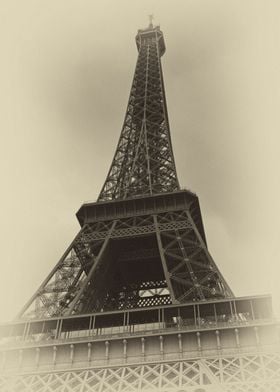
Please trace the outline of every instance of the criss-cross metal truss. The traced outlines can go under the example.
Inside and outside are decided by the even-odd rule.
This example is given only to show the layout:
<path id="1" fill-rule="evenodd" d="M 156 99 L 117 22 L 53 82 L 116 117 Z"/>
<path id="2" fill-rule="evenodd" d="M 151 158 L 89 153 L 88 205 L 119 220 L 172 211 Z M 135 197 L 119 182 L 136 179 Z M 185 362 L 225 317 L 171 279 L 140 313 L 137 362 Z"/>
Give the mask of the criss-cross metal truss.
<path id="1" fill-rule="evenodd" d="M 202 238 L 192 218 L 190 211 L 184 210 L 180 210 L 154 214 L 144 215 L 85 224 L 60 261 L 23 310 L 22 316 L 39 318 L 68 314 L 107 310 L 126 309 L 185 302 L 210 298 L 221 298 L 233 296 L 232 292 L 212 259 Z"/>
<path id="2" fill-rule="evenodd" d="M 164 54 L 165 48 L 162 32 L 156 27 L 149 27 L 148 29 L 139 31 L 136 40 L 139 52 L 136 68 L 124 122 L 114 158 L 104 185 L 99 196 L 99 200 L 110 200 L 134 196 L 154 194 L 178 190 L 179 188 L 171 142 L 164 88 L 160 57 Z"/>
<path id="3" fill-rule="evenodd" d="M 91 206 L 83 205 L 77 215 L 82 227 L 80 232 L 56 266 L 21 312 L 20 316 L 41 318 L 67 314 L 78 314 L 86 312 L 145 307 L 217 298 L 233 297 L 233 294 L 209 253 L 207 248 L 199 205 L 197 197 L 189 191 L 180 191 L 177 177 L 171 142 L 160 59 L 165 51 L 163 35 L 159 28 L 151 25 L 146 29 L 137 31 L 136 41 L 139 53 L 123 128 L 112 164 L 96 205 L 106 209 L 94 219 L 88 219 Z M 129 201 L 142 199 L 147 200 L 147 204 L 152 203 L 151 199 L 156 198 L 155 203 L 160 206 L 160 214 L 157 208 L 140 207 L 129 214 Z M 181 209 L 177 205 L 183 192 L 188 200 Z M 115 217 L 107 219 L 110 208 L 114 211 Z M 174 195 L 176 200 L 169 204 L 169 194 Z M 117 205 L 120 201 L 127 204 L 123 209 Z M 126 211 L 125 215 L 118 211 Z"/>
<path id="4" fill-rule="evenodd" d="M 194 392 L 280 392 L 280 358 L 279 354 L 256 354 L 254 355 L 226 356 L 218 358 L 209 358 L 184 361 L 178 361 L 127 366 L 121 366 L 92 369 L 74 370 L 70 369 L 63 372 L 49 372 L 11 376 L 4 375 L 0 376 L 0 387 L 2 392 L 43 392 L 47 391 L 58 392 L 86 392 L 95 391 L 114 392 L 119 391 L 134 392 L 138 391 L 173 392 L 187 391 Z"/>

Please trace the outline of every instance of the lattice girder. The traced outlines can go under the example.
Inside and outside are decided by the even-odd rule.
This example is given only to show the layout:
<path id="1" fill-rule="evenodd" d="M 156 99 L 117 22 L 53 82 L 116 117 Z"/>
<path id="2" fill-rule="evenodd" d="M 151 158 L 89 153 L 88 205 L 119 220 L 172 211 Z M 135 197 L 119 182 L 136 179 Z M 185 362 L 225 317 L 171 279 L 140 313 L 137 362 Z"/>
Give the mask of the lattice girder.
<path id="1" fill-rule="evenodd" d="M 27 304 L 26 304 L 21 313 L 21 317 L 32 318 L 37 318 L 52 317 L 63 314 L 69 309 L 69 305 L 75 300 L 86 283 L 89 275 L 97 263 L 101 254 L 102 247 L 106 240 L 106 237 L 101 239 L 97 238 L 93 239 L 91 233 L 91 228 L 86 224 L 78 234 L 58 263 Z M 107 224 L 99 223 L 92 228 L 103 228 L 107 229 Z"/>
<path id="2" fill-rule="evenodd" d="M 163 34 L 156 28 L 151 31 L 150 36 L 140 40 L 138 44 L 139 53 L 123 127 L 113 161 L 106 180 L 99 197 L 99 201 L 153 194 L 178 190 L 179 188 L 171 142 L 163 82 L 160 58 L 163 53 L 160 49 Z"/>
<path id="3" fill-rule="evenodd" d="M 25 308 L 23 313 L 24 317 L 49 317 L 66 314 L 78 314 L 103 310 L 126 309 L 179 303 L 216 297 L 220 298 L 231 297 L 232 293 L 220 272 L 212 259 L 202 238 L 188 210 L 168 211 L 164 212 L 89 223 L 84 226 L 56 267 Z"/>
<path id="4" fill-rule="evenodd" d="M 67 370 L 63 372 L 41 373 L 36 371 L 32 374 L 21 374 L 14 376 L 0 375 L 0 387 L 3 392 L 87 392 L 93 391 L 106 392 L 137 392 L 141 391 L 150 392 L 180 392 L 184 391 L 197 392 L 280 392 L 280 358 L 279 354 L 263 354 L 245 355 L 215 358 L 209 358 L 168 362 L 117 366 L 109 368 L 89 368 L 78 370 Z"/>
<path id="5" fill-rule="evenodd" d="M 119 308 L 139 307 L 165 304 L 170 303 L 169 297 L 171 294 L 171 300 L 180 302 L 184 302 L 195 299 L 204 299 L 215 295 L 219 297 L 231 296 L 232 294 L 208 253 L 207 249 L 198 236 L 194 229 L 194 224 L 188 217 L 186 211 L 176 211 L 153 215 L 123 219 L 117 221 L 115 229 L 112 233 L 112 238 L 119 238 L 143 236 L 147 235 L 154 236 L 155 233 L 157 237 L 158 254 L 164 272 L 165 280 L 165 285 L 160 286 L 167 289 L 162 297 L 155 293 L 157 300 L 145 298 L 141 295 L 141 301 L 139 295 L 142 288 L 142 282 L 135 283 L 128 287 L 121 289 L 125 298 L 125 305 L 123 301 Z M 170 254 L 170 250 L 166 241 L 162 241 L 162 237 L 171 237 L 171 242 L 177 241 L 178 229 L 186 239 L 184 246 L 180 245 L 177 249 Z M 186 268 L 186 257 L 184 256 L 190 244 L 192 248 L 190 255 L 196 254 L 196 258 L 192 259 L 188 256 L 190 261 L 194 266 L 191 271 Z M 120 300 L 116 298 L 117 290 L 115 293 L 108 291 L 108 298 L 114 298 L 113 305 L 117 307 Z M 157 287 L 156 282 L 163 280 L 160 276 L 158 279 L 151 283 L 150 288 Z M 201 284 L 201 291 L 197 290 L 195 285 Z M 97 308 L 88 308 L 87 311 L 97 311 Z M 178 279 L 181 286 L 181 291 L 178 291 Z M 175 264 L 177 271 L 171 268 Z M 182 301 L 180 297 L 185 294 Z M 99 280 L 98 275 L 95 279 Z M 146 277 L 148 282 L 149 276 Z M 209 287 L 211 283 L 213 287 Z"/>

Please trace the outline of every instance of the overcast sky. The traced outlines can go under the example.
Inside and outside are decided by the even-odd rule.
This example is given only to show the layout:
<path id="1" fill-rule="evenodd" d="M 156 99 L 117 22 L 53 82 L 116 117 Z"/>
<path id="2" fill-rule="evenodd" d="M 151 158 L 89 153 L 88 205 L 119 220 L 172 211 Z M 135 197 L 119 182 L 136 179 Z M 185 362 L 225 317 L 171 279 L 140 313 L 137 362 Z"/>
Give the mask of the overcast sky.
<path id="1" fill-rule="evenodd" d="M 180 184 L 199 194 L 209 250 L 236 296 L 272 293 L 275 312 L 280 315 L 279 219 L 280 215 L 279 153 L 280 39 L 279 2 L 271 0 L 99 0 L 47 0 L 0 0 L 0 60 L 1 192 L 1 234 L 0 321 L 12 319 L 56 263 L 79 229 L 75 214 L 83 202 L 97 198 L 111 162 L 122 125 L 137 56 L 134 38 L 138 29 L 148 26 L 148 14 L 153 13 L 165 36 L 167 50 L 162 60 L 173 144 Z"/>

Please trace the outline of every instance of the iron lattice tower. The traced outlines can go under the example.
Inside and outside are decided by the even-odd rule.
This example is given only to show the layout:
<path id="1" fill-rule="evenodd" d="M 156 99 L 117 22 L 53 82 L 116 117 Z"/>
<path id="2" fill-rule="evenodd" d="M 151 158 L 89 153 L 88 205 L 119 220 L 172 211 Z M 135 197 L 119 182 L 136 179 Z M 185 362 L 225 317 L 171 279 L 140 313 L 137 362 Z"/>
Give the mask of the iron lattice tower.
<path id="1" fill-rule="evenodd" d="M 84 205 L 77 214 L 82 227 L 80 232 L 62 259 L 25 308 L 22 315 L 41 317 L 82 313 L 94 311 L 132 308 L 217 298 L 231 297 L 232 293 L 210 255 L 205 244 L 205 236 L 197 197 L 189 191 L 180 191 L 171 142 L 161 64 L 161 57 L 165 51 L 163 35 L 158 27 L 138 31 L 136 41 L 139 53 L 124 123 L 114 158 L 104 185 L 98 199 L 98 205 Z M 137 213 L 127 214 L 109 219 L 104 216 L 99 220 L 87 218 L 93 208 L 117 209 L 119 205 L 118 201 L 122 202 L 126 210 L 130 202 L 135 204 Z M 157 208 L 150 212 L 139 213 L 137 203 L 163 203 L 169 198 L 175 199 L 171 202 L 177 204 L 159 212 Z"/>
<path id="2" fill-rule="evenodd" d="M 82 228 L 60 260 L 21 312 L 18 319 L 11 325 L 2 326 L 3 335 L 10 345 L 3 345 L 2 356 L 4 375 L 0 380 L 5 391 L 138 391 L 143 390 L 178 391 L 280 391 L 280 374 L 279 340 L 277 325 L 272 316 L 270 297 L 235 298 L 231 290 L 208 251 L 198 198 L 194 193 L 180 189 L 173 155 L 161 64 L 161 57 L 166 50 L 162 31 L 150 23 L 149 28 L 137 31 L 136 42 L 139 53 L 123 126 L 113 161 L 97 202 L 84 204 L 76 214 Z"/>
<path id="3" fill-rule="evenodd" d="M 163 35 L 159 28 L 139 32 L 136 39 L 139 54 L 123 127 L 115 155 L 106 180 L 98 200 L 110 200 L 156 194 L 164 192 L 173 192 L 179 190 L 179 186 L 171 143 L 169 126 L 160 57 L 165 53 L 165 47 Z"/>

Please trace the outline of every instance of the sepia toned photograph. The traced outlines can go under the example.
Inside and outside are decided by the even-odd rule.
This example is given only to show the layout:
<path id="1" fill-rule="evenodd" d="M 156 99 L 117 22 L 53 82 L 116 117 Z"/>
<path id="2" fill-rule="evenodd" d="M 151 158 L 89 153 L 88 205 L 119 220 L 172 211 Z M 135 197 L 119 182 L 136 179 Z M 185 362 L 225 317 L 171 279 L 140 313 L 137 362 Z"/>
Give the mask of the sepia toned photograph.
<path id="1" fill-rule="evenodd" d="M 28 1 L 2 0 L 0 4 L 1 80 L 1 181 L 0 346 L 0 392 L 21 392 L 280 392 L 280 230 L 278 221 L 280 216 L 280 114 L 280 4 L 275 0 L 92 0 Z"/>

